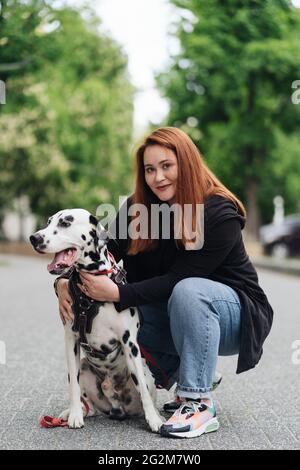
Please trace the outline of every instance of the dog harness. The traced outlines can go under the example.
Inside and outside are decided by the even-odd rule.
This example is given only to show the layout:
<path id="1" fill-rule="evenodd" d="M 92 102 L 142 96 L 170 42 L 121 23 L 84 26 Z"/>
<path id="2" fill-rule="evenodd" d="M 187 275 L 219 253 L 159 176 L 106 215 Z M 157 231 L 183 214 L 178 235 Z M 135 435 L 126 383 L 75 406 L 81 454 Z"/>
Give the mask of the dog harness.
<path id="1" fill-rule="evenodd" d="M 85 334 L 91 333 L 93 321 L 98 313 L 99 307 L 106 303 L 103 301 L 97 301 L 89 297 L 80 290 L 77 286 L 81 281 L 78 271 L 74 268 L 69 279 L 69 288 L 73 303 L 72 307 L 74 315 L 74 321 L 72 329 L 75 332 L 79 332 L 80 345 L 86 352 L 89 356 L 103 360 L 105 360 L 108 355 L 118 349 L 121 350 L 121 345 L 117 343 L 115 347 L 106 351 L 102 351 L 96 350 L 89 345 Z M 126 284 L 126 271 L 115 263 L 113 255 L 109 251 L 109 256 L 113 266 L 108 270 L 99 271 L 92 274 L 97 275 L 106 275 L 111 274 L 111 279 L 117 284 Z M 115 302 L 115 308 L 120 312 L 120 305 Z"/>

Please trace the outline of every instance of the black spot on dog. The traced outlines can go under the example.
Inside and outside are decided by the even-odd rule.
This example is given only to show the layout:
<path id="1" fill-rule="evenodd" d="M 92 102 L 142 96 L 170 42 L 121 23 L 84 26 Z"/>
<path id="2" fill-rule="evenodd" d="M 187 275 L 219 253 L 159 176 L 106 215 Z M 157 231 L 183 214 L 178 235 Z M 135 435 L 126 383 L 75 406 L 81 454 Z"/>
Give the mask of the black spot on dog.
<path id="1" fill-rule="evenodd" d="M 81 238 L 85 241 L 86 240 L 86 236 L 83 234 L 82 233 Z"/>
<path id="2" fill-rule="evenodd" d="M 136 357 L 138 354 L 138 350 L 136 346 L 134 344 L 131 349 L 131 351 L 134 357 Z"/>
<path id="3" fill-rule="evenodd" d="M 77 381 L 79 385 L 80 372 L 80 370 L 77 375 Z"/>
<path id="4" fill-rule="evenodd" d="M 70 384 L 70 375 L 68 373 L 68 381 Z"/>
<path id="5" fill-rule="evenodd" d="M 121 398 L 122 402 L 126 405 L 129 405 L 132 401 L 132 399 L 130 395 L 130 391 L 129 389 L 125 389 L 123 393 L 121 394 Z"/>
<path id="6" fill-rule="evenodd" d="M 132 317 L 135 315 L 135 309 L 131 307 L 130 308 L 130 313 Z"/>
<path id="7" fill-rule="evenodd" d="M 53 233 L 55 236 L 57 233 L 56 229 Z"/>
<path id="8" fill-rule="evenodd" d="M 50 243 L 50 240 L 47 240 L 46 244 L 47 242 L 47 244 Z"/>
<path id="9" fill-rule="evenodd" d="M 95 216 L 91 215 L 90 214 L 89 220 L 90 224 L 97 226 L 98 222 L 97 218 Z"/>
<path id="10" fill-rule="evenodd" d="M 64 217 L 64 221 L 65 220 L 69 222 L 73 222 L 74 221 L 74 217 L 72 215 L 68 215 Z"/>
<path id="11" fill-rule="evenodd" d="M 92 251 L 91 252 L 90 250 L 89 255 L 92 260 L 92 261 L 96 262 L 99 261 L 99 254 L 96 253 Z"/>
<path id="12" fill-rule="evenodd" d="M 85 393 L 83 393 L 83 397 L 86 398 L 87 398 L 87 394 Z"/>
<path id="13" fill-rule="evenodd" d="M 136 386 L 138 385 L 138 380 L 135 374 L 133 373 L 131 373 L 131 375 L 132 379 Z"/>
<path id="14" fill-rule="evenodd" d="M 86 252 L 84 252 L 84 257 L 88 257 L 88 253 Z"/>
<path id="15" fill-rule="evenodd" d="M 92 241 L 90 241 L 86 244 L 89 246 L 91 245 Z"/>
<path id="16" fill-rule="evenodd" d="M 89 233 L 93 239 L 94 238 L 96 237 L 96 230 L 92 229 L 94 230 L 91 230 Z"/>
<path id="17" fill-rule="evenodd" d="M 104 344 L 102 344 L 101 346 L 101 350 L 105 353 L 103 354 L 107 354 L 107 355 L 112 352 L 112 350 Z"/>
<path id="18" fill-rule="evenodd" d="M 140 325 L 139 324 L 138 322 L 136 325 L 136 326 L 138 329 Z"/>
<path id="19" fill-rule="evenodd" d="M 132 348 L 133 344 L 130 340 L 129 343 L 129 347 Z"/>
<path id="20" fill-rule="evenodd" d="M 122 376 L 119 374 L 115 374 L 114 376 L 113 374 L 113 378 L 115 382 L 117 382 L 118 385 L 122 380 Z"/>
<path id="21" fill-rule="evenodd" d="M 126 344 L 129 338 L 130 334 L 129 330 L 126 330 L 122 338 L 124 344 Z"/>
<path id="22" fill-rule="evenodd" d="M 88 265 L 84 265 L 80 263 L 78 263 L 78 267 L 81 269 L 83 269 L 83 268 L 88 271 L 95 270 L 97 270 L 99 266 L 99 264 L 97 263 L 92 263 Z"/>
<path id="23" fill-rule="evenodd" d="M 109 340 L 109 344 L 113 345 L 116 344 L 117 340 L 113 338 Z"/>
<path id="24" fill-rule="evenodd" d="M 60 227 L 67 228 L 71 226 L 71 222 L 65 219 L 67 218 L 65 218 L 60 217 L 57 226 Z"/>
<path id="25" fill-rule="evenodd" d="M 76 357 L 77 355 L 77 342 L 74 347 L 74 353 Z"/>

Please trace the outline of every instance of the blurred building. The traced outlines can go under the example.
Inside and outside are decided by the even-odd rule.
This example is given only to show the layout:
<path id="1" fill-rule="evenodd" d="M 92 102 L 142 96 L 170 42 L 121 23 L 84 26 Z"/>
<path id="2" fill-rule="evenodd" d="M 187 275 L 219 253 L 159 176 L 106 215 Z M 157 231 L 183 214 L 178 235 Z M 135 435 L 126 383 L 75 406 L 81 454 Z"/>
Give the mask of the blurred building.
<path id="1" fill-rule="evenodd" d="M 36 217 L 31 213 L 29 205 L 29 200 L 27 196 L 23 196 L 14 200 L 13 208 L 7 211 L 4 216 L 2 227 L 3 234 L 7 240 L 12 241 L 27 241 L 29 236 L 35 231 L 36 223 Z"/>

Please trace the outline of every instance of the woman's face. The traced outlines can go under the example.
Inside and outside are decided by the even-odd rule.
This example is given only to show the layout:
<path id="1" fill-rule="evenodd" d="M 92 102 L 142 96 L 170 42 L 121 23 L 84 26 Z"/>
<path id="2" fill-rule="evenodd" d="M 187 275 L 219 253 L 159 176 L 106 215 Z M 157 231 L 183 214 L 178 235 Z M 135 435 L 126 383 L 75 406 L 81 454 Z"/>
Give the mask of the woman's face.
<path id="1" fill-rule="evenodd" d="M 149 145 L 144 152 L 144 163 L 145 179 L 147 184 L 155 195 L 162 201 L 170 203 L 174 202 L 174 198 L 176 191 L 176 187 L 178 175 L 178 166 L 176 154 L 171 150 L 159 145 Z"/>

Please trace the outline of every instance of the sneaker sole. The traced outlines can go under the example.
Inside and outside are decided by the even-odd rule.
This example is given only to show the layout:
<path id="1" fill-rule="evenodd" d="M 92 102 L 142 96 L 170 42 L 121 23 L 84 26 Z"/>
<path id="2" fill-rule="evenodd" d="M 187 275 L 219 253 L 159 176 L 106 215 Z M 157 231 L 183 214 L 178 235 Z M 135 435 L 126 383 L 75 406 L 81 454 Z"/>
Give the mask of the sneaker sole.
<path id="1" fill-rule="evenodd" d="M 219 423 L 217 419 L 218 418 L 213 418 L 199 428 L 195 430 L 187 432 L 181 433 L 171 432 L 167 432 L 163 430 L 161 430 L 161 434 L 163 437 L 190 438 L 198 437 L 204 434 L 217 431 L 219 428 Z"/>

